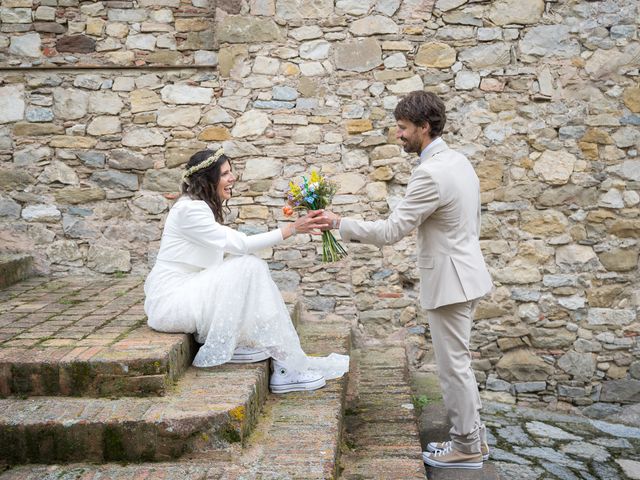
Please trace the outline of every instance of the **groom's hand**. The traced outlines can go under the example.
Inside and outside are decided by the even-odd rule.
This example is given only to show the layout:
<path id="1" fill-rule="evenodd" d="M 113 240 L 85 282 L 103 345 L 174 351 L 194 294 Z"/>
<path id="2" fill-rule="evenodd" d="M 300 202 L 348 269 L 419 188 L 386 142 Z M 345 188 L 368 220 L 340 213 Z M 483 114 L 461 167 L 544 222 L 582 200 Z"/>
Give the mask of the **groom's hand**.
<path id="1" fill-rule="evenodd" d="M 335 229 L 339 228 L 340 224 L 341 217 L 331 211 L 325 210 L 322 215 L 322 219 L 324 220 L 323 225 L 319 227 L 323 230 L 328 230 Z"/>
<path id="2" fill-rule="evenodd" d="M 319 235 L 322 228 L 326 223 L 322 215 L 324 211 L 322 210 L 311 210 L 304 215 L 300 216 L 293 224 L 297 233 L 310 233 L 315 235 Z"/>

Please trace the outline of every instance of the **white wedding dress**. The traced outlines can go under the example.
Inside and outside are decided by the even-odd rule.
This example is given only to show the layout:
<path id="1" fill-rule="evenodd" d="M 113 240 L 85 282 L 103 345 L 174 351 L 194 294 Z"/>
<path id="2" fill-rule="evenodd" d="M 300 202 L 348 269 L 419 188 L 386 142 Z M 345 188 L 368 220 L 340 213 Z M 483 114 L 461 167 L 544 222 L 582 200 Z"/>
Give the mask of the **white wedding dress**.
<path id="1" fill-rule="evenodd" d="M 348 370 L 349 356 L 332 354 L 327 357 L 308 357 L 301 348 L 300 342 L 280 293 L 272 279 L 267 263 L 249 253 L 283 242 L 281 231 L 277 229 L 266 233 L 248 236 L 216 222 L 213 213 L 206 203 L 183 196 L 173 206 L 167 217 L 156 263 L 145 282 L 145 310 L 150 328 L 164 332 L 194 333 L 198 342 L 202 344 L 193 362 L 197 367 L 208 367 L 223 364 L 230 360 L 236 347 L 240 346 L 266 350 L 270 356 L 293 370 L 302 371 L 312 368 L 319 371 L 328 379 L 340 377 Z"/>

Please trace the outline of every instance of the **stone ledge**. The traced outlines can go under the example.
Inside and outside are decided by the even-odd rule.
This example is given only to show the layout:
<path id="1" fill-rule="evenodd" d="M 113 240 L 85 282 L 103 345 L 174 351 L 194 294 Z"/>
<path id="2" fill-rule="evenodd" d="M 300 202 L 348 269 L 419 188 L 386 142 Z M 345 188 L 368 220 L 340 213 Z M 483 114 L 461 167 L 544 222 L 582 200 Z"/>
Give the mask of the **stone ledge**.
<path id="1" fill-rule="evenodd" d="M 0 256 L 0 289 L 3 289 L 20 281 L 30 276 L 32 272 L 32 267 L 33 259 L 30 255 L 20 254 L 12 254 L 2 253 Z"/>
<path id="2" fill-rule="evenodd" d="M 10 464 L 84 461 L 97 462 L 120 461 L 165 461 L 193 451 L 226 449 L 244 440 L 251 429 L 265 399 L 268 381 L 268 363 L 261 363 L 243 366 L 227 365 L 211 369 L 190 368 L 171 394 L 160 398 L 81 399 L 53 397 L 40 397 L 26 400 L 14 399 L 0 400 L 0 460 Z"/>

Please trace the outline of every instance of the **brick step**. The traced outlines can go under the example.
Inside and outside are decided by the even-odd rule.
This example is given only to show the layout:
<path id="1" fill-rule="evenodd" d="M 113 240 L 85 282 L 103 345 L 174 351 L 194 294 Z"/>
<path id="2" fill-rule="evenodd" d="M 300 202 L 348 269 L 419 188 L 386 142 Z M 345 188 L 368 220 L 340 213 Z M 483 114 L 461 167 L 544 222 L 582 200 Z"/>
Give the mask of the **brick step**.
<path id="1" fill-rule="evenodd" d="M 379 479 L 425 479 L 425 471 L 421 457 L 420 442 L 416 418 L 414 414 L 404 347 L 393 345 L 382 345 L 373 347 L 364 347 L 354 353 L 354 362 L 357 366 L 350 378 L 348 406 L 348 414 L 346 418 L 345 449 L 342 459 L 342 469 L 339 477 L 346 480 Z"/>
<path id="2" fill-rule="evenodd" d="M 3 289 L 20 281 L 31 276 L 33 265 L 33 259 L 30 255 L 24 254 L 0 253 L 0 289 Z"/>
<path id="3" fill-rule="evenodd" d="M 29 396 L 48 395 L 105 397 L 110 396 L 139 396 L 162 395 L 191 363 L 196 351 L 196 346 L 191 335 L 158 333 L 148 329 L 143 308 L 143 277 L 112 278 L 98 277 L 83 277 L 47 278 L 37 277 L 20 282 L 0 292 L 0 396 Z"/>
<path id="4" fill-rule="evenodd" d="M 242 449 L 211 450 L 202 449 L 182 457 L 179 461 L 122 465 L 111 463 L 103 465 L 78 464 L 64 465 L 35 465 L 14 467 L 0 475 L 0 480 L 40 480 L 44 478 L 63 478 L 67 480 L 128 480 L 134 478 L 184 480 L 225 479 L 282 479 L 286 478 L 313 480 L 336 478 L 336 470 L 339 454 L 347 380 L 347 376 L 328 381 L 327 386 L 314 392 L 300 392 L 281 395 L 269 395 L 254 430 L 248 437 Z M 350 348 L 350 329 L 346 321 L 303 322 L 299 327 L 303 347 L 309 354 L 348 353 Z"/>
<path id="5" fill-rule="evenodd" d="M 45 278 L 37 277 L 20 282 L 0 292 L 0 397 L 14 396 L 84 396 L 99 397 L 164 395 L 191 363 L 198 348 L 191 335 L 158 333 L 147 327 L 143 308 L 144 296 L 143 286 L 144 278 L 132 276 L 123 278 L 85 277 Z M 285 291 L 285 298 L 295 324 L 300 314 L 296 295 Z"/>
<path id="6" fill-rule="evenodd" d="M 0 396 L 86 396 L 95 397 L 132 396 L 163 396 L 191 363 L 197 348 L 192 336 L 180 334 L 169 335 L 156 332 L 142 325 L 129 333 L 126 338 L 106 347 L 94 346 L 81 346 L 34 348 L 27 350 L 16 348 L 0 348 Z"/>
<path id="7" fill-rule="evenodd" d="M 70 462 L 77 461 L 103 462 L 114 461 L 161 461 L 180 457 L 185 453 L 206 449 L 224 449 L 245 439 L 252 427 L 265 399 L 268 386 L 268 362 L 247 365 L 225 365 L 209 369 L 190 368 L 168 396 L 157 398 L 137 398 L 127 397 L 113 400 L 57 397 L 36 397 L 24 400 L 12 398 L 0 400 L 0 459 L 9 464 Z"/>

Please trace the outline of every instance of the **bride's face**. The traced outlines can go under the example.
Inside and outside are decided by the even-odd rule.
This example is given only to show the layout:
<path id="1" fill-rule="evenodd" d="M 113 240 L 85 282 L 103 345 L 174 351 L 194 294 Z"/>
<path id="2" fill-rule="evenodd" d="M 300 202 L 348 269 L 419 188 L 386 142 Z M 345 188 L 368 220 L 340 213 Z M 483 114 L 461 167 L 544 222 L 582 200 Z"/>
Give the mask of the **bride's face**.
<path id="1" fill-rule="evenodd" d="M 234 182 L 235 184 L 236 179 L 231 170 L 230 162 L 225 162 L 220 168 L 220 177 L 216 191 L 218 198 L 222 201 L 230 199 L 232 196 L 232 189 Z"/>

